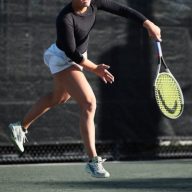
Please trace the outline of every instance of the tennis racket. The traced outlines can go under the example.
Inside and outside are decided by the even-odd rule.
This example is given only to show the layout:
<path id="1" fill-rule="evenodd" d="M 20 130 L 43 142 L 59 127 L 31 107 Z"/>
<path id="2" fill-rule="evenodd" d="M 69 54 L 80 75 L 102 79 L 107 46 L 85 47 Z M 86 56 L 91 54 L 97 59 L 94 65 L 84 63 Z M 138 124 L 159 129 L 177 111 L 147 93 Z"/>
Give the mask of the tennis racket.
<path id="1" fill-rule="evenodd" d="M 162 50 L 160 42 L 156 42 L 156 44 L 158 52 L 158 62 L 156 78 L 155 77 L 154 86 L 155 98 L 158 106 L 163 115 L 167 117 L 167 118 L 174 119 L 178 118 L 182 114 L 184 107 L 184 100 L 182 91 L 177 81 L 172 74 L 167 66 L 163 57 Z M 161 72 L 161 67 L 163 63 L 164 68 L 164 72 Z"/>

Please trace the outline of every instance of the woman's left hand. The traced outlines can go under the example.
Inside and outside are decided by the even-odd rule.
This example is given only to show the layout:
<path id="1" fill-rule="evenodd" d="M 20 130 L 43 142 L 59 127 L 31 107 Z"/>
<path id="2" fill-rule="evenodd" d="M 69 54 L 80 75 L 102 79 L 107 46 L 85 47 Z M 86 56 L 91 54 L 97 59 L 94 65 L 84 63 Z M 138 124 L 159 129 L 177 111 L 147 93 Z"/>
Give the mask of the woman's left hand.
<path id="1" fill-rule="evenodd" d="M 110 82 L 108 83 L 113 83 L 114 81 L 114 77 L 108 70 L 110 67 L 108 65 L 104 64 L 99 64 L 93 71 L 96 75 L 100 77 L 105 83 Z"/>

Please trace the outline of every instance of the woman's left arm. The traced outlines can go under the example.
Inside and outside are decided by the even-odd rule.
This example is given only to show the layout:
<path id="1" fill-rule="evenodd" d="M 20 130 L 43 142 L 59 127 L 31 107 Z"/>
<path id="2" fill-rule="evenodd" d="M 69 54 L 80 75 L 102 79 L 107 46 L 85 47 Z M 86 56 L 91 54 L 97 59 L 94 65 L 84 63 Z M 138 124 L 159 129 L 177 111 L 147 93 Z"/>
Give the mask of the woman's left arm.
<path id="1" fill-rule="evenodd" d="M 143 14 L 136 10 L 126 6 L 122 5 L 119 3 L 113 0 L 98 0 L 96 1 L 95 1 L 97 8 L 111 13 L 117 15 L 134 20 L 135 21 L 143 26 L 147 29 L 149 36 L 157 41 L 161 41 L 161 31 L 159 27 L 149 20 Z"/>

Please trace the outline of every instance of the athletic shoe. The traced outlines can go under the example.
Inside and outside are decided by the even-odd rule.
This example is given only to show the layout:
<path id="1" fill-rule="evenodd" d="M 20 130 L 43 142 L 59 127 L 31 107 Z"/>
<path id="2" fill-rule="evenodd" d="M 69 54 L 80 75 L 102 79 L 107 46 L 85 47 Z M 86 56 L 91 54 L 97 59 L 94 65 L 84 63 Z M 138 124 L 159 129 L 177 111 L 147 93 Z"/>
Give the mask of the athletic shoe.
<path id="1" fill-rule="evenodd" d="M 9 125 L 9 127 L 11 134 L 10 136 L 13 143 L 20 152 L 24 152 L 24 148 L 23 145 L 27 139 L 26 136 L 27 131 L 23 131 L 22 127 L 20 122 L 15 122 L 17 123 L 13 123 Z"/>
<path id="2" fill-rule="evenodd" d="M 105 163 L 103 162 L 107 160 L 106 159 L 102 159 L 102 158 L 98 156 L 96 157 L 95 157 L 91 160 L 93 161 L 88 162 L 85 168 L 86 172 L 90 174 L 91 174 L 91 176 L 99 178 L 106 178 L 110 177 L 109 171 L 108 173 L 104 168 L 102 164 Z"/>

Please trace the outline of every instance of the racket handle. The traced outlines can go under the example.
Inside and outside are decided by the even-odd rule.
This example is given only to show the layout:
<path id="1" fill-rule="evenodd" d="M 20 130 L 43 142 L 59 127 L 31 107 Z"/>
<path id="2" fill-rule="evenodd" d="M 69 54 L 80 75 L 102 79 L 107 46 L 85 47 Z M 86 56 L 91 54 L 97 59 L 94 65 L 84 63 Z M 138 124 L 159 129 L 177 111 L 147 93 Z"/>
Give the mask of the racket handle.
<path id="1" fill-rule="evenodd" d="M 158 52 L 158 56 L 161 57 L 162 57 L 162 52 L 161 43 L 157 41 L 156 43 Z"/>

